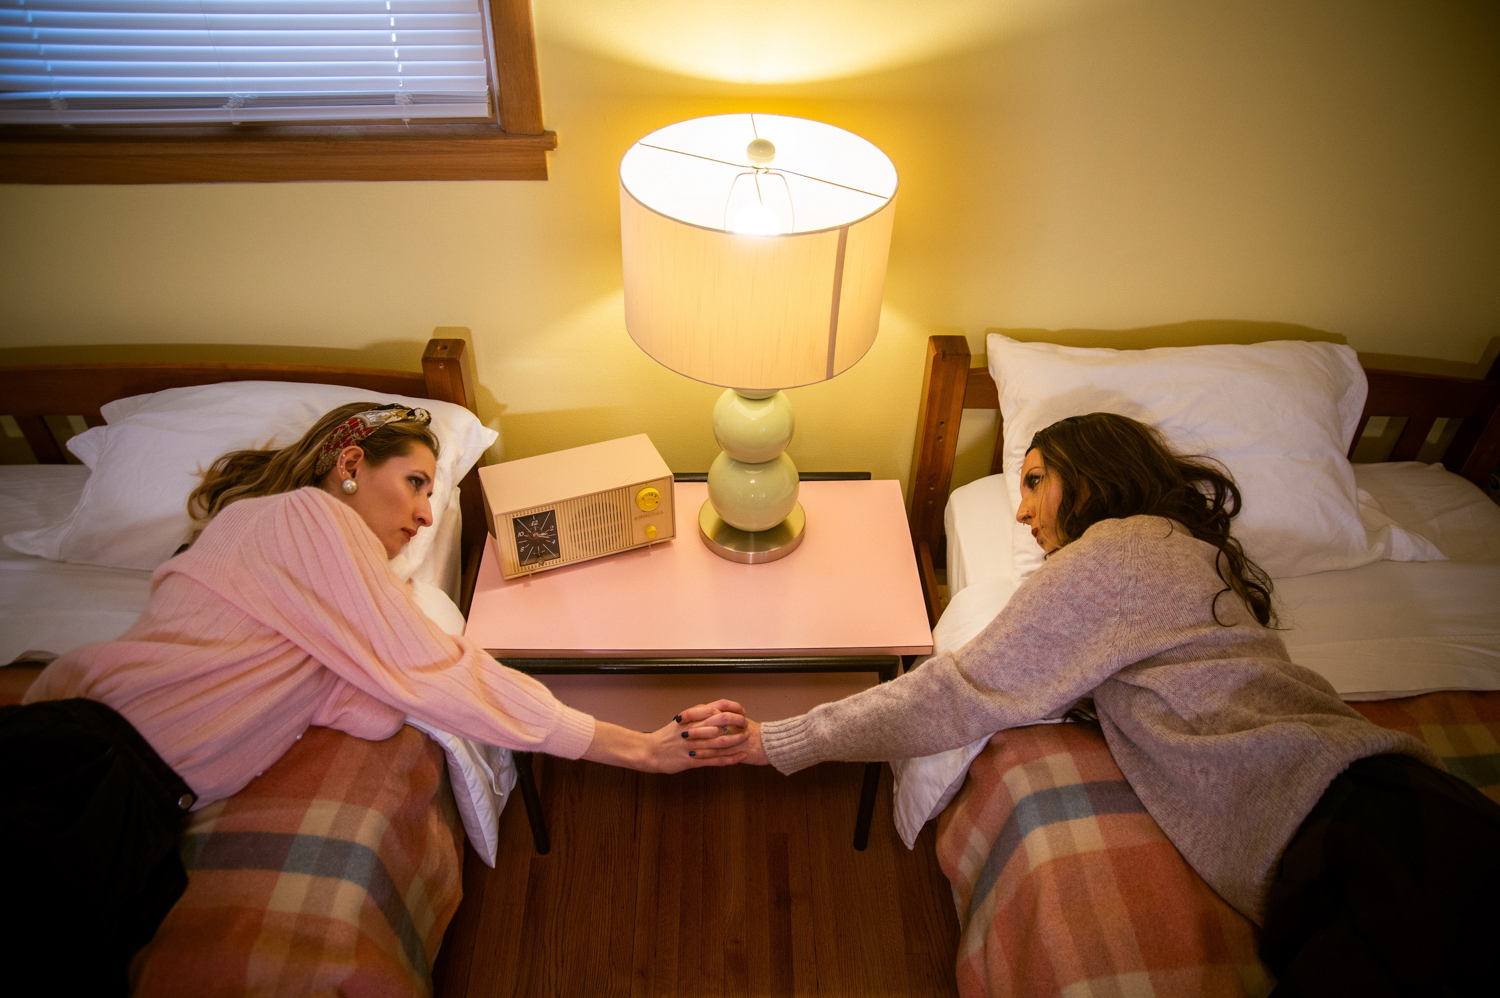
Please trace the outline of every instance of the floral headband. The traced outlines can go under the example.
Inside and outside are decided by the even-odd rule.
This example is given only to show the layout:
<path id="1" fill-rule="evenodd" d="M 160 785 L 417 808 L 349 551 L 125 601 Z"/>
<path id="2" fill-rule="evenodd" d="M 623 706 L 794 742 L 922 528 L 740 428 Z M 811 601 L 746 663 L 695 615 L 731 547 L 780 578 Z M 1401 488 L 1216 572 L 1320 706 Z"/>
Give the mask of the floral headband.
<path id="1" fill-rule="evenodd" d="M 391 404 L 374 408 L 351 416 L 338 425 L 323 442 L 314 468 L 314 475 L 320 478 L 331 469 L 338 455 L 348 447 L 357 445 L 381 427 L 395 422 L 412 421 L 425 425 L 430 422 L 430 413 L 424 409 Z"/>

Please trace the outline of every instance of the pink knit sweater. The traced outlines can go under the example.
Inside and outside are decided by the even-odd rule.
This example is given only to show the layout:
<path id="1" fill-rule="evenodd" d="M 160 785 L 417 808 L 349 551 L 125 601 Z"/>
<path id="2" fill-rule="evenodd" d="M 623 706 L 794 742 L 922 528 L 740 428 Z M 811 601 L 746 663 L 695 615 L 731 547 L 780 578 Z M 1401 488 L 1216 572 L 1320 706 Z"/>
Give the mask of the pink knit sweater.
<path id="1" fill-rule="evenodd" d="M 85 645 L 59 658 L 41 674 L 25 696 L 25 702 L 83 697 L 104 702 L 125 716 L 198 795 L 197 808 L 234 793 L 279 758 L 310 725 L 328 726 L 372 741 L 392 736 L 408 714 L 454 734 L 505 747 L 577 758 L 588 748 L 594 734 L 594 719 L 561 703 L 538 681 L 501 665 L 466 639 L 443 634 L 411 601 L 406 586 L 390 571 L 382 545 L 357 513 L 324 492 L 311 488 L 234 503 L 216 517 L 189 550 L 162 564 L 153 576 L 151 599 L 140 620 L 116 641 Z"/>

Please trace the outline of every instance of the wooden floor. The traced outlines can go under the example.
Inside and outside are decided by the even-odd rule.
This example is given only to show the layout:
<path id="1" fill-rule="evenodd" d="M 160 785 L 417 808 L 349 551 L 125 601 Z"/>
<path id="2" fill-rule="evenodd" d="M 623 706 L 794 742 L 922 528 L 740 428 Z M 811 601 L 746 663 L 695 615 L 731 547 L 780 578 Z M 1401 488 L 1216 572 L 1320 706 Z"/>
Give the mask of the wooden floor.
<path id="1" fill-rule="evenodd" d="M 884 771 L 868 849 L 856 853 L 852 838 L 862 765 L 825 763 L 788 778 L 768 768 L 742 766 L 663 777 L 537 755 L 537 778 L 554 845 L 547 857 L 535 854 L 519 794 L 501 816 L 499 862 L 491 871 L 470 851 L 465 858 L 465 899 L 437 961 L 435 983 L 438 996 L 812 996 L 953 995 L 957 924 L 949 887 L 936 863 L 930 824 L 911 852 L 900 843 L 891 820 L 891 774 Z"/>

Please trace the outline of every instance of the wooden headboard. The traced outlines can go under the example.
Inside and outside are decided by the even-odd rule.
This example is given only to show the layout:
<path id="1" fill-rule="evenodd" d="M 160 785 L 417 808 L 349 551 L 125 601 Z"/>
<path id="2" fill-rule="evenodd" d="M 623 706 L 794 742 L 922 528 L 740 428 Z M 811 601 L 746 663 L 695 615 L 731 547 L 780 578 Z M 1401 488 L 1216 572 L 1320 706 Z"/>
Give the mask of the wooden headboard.
<path id="1" fill-rule="evenodd" d="M 14 418 L 39 463 L 64 464 L 65 452 L 46 421 L 47 416 L 80 416 L 89 427 L 103 425 L 100 407 L 116 399 L 173 388 L 237 381 L 275 381 L 341 385 L 386 394 L 399 394 L 450 402 L 475 411 L 473 361 L 464 339 L 434 338 L 428 341 L 421 361 L 422 371 L 408 371 L 295 364 L 211 362 L 164 363 L 150 362 L 110 363 L 86 362 L 0 366 L 0 411 Z M 476 469 L 461 482 L 463 575 L 460 609 L 467 613 L 486 532 L 482 498 Z"/>
<path id="2" fill-rule="evenodd" d="M 964 409 L 999 409 L 998 390 L 981 357 L 975 367 L 966 338 L 952 334 L 929 337 L 908 499 L 908 517 L 931 622 L 942 613 L 935 572 L 946 556 L 943 518 L 953 474 L 961 415 Z M 1500 359 L 1496 359 L 1485 380 L 1367 368 L 1369 391 L 1355 440 L 1356 444 L 1372 417 L 1405 417 L 1406 423 L 1386 460 L 1414 460 L 1438 418 L 1461 421 L 1441 457 L 1446 468 L 1482 486 L 1500 461 Z M 1002 471 L 1003 427 L 997 416 L 997 431 L 989 473 Z"/>

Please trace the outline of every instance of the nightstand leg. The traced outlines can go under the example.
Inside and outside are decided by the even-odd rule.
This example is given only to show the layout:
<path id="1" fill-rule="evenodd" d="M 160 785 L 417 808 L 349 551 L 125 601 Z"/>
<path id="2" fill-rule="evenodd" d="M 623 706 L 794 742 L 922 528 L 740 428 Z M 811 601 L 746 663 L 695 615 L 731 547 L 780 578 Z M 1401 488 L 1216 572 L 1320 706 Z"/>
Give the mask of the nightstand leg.
<path id="1" fill-rule="evenodd" d="M 878 762 L 866 763 L 857 815 L 853 846 L 856 850 L 863 851 L 867 846 L 881 771 L 884 763 Z"/>
<path id="2" fill-rule="evenodd" d="M 860 800 L 857 811 L 855 832 L 853 845 L 856 850 L 862 851 L 867 847 L 870 827 L 872 822 L 874 805 L 883 763 L 871 762 L 866 765 L 863 778 Z M 878 671 L 878 682 L 883 683 L 896 679 L 901 670 L 901 658 L 892 656 Z"/>
<path id="3" fill-rule="evenodd" d="M 550 839 L 541 807 L 533 770 L 533 753 L 516 751 L 514 755 L 519 785 L 533 837 L 534 846 L 538 854 L 545 855 L 550 852 Z"/>

